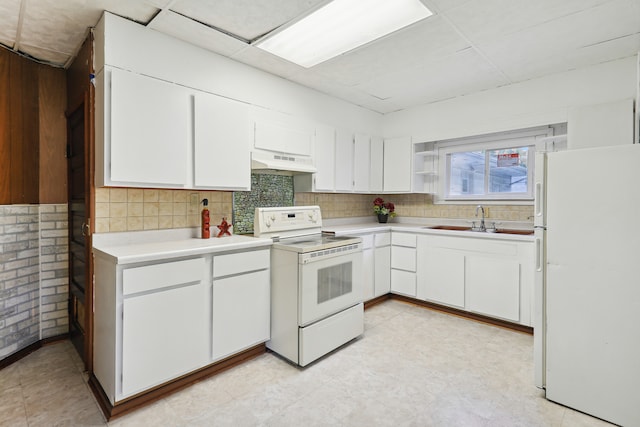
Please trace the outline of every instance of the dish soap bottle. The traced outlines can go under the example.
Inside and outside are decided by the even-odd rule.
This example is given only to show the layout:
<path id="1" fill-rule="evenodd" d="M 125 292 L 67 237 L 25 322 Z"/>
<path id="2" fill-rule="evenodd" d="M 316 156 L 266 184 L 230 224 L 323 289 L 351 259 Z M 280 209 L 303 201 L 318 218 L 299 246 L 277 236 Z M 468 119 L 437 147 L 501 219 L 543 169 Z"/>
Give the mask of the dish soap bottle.
<path id="1" fill-rule="evenodd" d="M 210 239 L 210 216 L 208 208 L 208 199 L 204 198 L 202 201 L 203 206 L 201 224 L 201 239 Z"/>

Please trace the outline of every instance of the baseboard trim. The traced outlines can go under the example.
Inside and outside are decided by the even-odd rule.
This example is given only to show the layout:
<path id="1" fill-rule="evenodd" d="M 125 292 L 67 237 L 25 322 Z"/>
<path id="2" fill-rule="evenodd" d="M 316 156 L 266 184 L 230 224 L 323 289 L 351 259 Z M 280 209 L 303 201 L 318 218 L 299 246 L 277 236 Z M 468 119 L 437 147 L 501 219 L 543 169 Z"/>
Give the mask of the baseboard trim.
<path id="1" fill-rule="evenodd" d="M 0 370 L 5 368 L 27 356 L 32 353 L 46 345 L 54 343 L 65 340 L 69 338 L 69 334 L 62 334 L 55 336 L 46 338 L 39 340 L 16 352 L 8 356 L 0 361 Z"/>
<path id="2" fill-rule="evenodd" d="M 373 299 L 369 300 L 364 303 L 364 308 L 365 310 L 370 308 L 383 302 L 391 298 L 391 294 L 387 293 L 389 294 L 382 295 Z"/>
<path id="3" fill-rule="evenodd" d="M 107 421 L 109 421 L 155 402 L 171 394 L 181 390 L 199 381 L 234 367 L 258 356 L 266 352 L 266 344 L 260 344 L 228 358 L 163 384 L 141 393 L 118 402 L 112 405 L 102 387 L 93 373 L 90 374 L 88 383 Z"/>
<path id="4" fill-rule="evenodd" d="M 391 299 L 402 301 L 415 305 L 457 316 L 500 327 L 528 334 L 533 335 L 533 327 L 523 325 L 474 313 L 469 312 L 459 309 L 417 299 L 397 294 L 389 294 Z"/>

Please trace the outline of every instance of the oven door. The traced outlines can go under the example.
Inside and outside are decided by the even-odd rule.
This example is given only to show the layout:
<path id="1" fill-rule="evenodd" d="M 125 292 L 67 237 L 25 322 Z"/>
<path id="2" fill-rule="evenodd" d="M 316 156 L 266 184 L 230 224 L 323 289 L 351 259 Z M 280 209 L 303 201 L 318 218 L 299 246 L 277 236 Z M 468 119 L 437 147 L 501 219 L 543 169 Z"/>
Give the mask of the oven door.
<path id="1" fill-rule="evenodd" d="M 300 268 L 298 317 L 300 326 L 305 326 L 363 301 L 362 265 L 362 250 L 344 254 L 334 254 L 315 257 L 311 262 L 307 254 L 301 256 Z M 301 261 L 303 257 L 307 258 L 305 262 Z"/>

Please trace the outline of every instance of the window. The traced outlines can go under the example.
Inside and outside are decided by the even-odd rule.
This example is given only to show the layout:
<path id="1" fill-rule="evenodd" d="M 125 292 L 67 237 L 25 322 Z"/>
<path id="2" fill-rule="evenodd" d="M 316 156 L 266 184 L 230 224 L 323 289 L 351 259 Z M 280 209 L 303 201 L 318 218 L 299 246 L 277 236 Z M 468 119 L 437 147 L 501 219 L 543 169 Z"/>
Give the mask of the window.
<path id="1" fill-rule="evenodd" d="M 533 200 L 533 177 L 536 141 L 549 135 L 549 128 L 543 129 L 504 133 L 438 143 L 440 174 L 444 176 L 439 191 L 441 198 L 452 201 L 459 200 Z"/>

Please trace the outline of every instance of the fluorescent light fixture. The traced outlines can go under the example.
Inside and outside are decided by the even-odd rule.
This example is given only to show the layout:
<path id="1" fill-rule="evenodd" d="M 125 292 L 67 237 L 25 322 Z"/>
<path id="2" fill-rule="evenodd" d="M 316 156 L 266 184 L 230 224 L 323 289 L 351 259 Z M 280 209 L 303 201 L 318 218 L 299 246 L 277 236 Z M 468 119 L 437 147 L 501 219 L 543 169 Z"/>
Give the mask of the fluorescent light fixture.
<path id="1" fill-rule="evenodd" d="M 431 11 L 419 0 L 334 0 L 316 11 L 273 35 L 269 35 L 253 44 L 257 47 L 287 60 L 308 68 L 384 36 L 432 15 Z"/>

